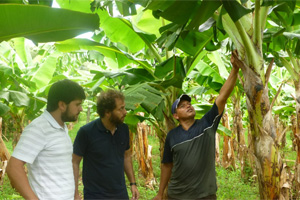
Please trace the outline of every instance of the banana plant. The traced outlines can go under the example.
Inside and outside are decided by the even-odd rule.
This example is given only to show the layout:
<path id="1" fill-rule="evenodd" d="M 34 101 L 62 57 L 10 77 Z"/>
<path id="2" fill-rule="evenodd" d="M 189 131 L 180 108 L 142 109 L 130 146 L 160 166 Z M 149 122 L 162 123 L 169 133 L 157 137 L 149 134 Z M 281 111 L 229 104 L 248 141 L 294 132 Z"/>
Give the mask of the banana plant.
<path id="1" fill-rule="evenodd" d="M 264 51 L 272 54 L 274 58 L 277 65 L 284 68 L 288 71 L 290 76 L 289 81 L 293 85 L 295 90 L 294 93 L 289 95 L 289 99 L 294 99 L 296 105 L 295 107 L 297 123 L 295 134 L 295 142 L 298 147 L 297 154 L 297 158 L 295 168 L 295 179 L 294 198 L 299 198 L 300 194 L 299 192 L 300 184 L 299 180 L 300 160 L 300 155 L 299 148 L 300 142 L 299 138 L 300 132 L 300 117 L 299 113 L 300 107 L 299 101 L 300 93 L 300 67 L 299 63 L 300 49 L 300 34 L 299 30 L 300 24 L 299 17 L 299 13 L 297 9 L 294 10 L 294 6 L 299 6 L 292 1 L 282 5 L 275 9 L 273 11 L 269 16 L 268 24 L 266 24 L 267 30 L 264 34 L 264 40 L 265 42 L 263 46 Z M 276 111 L 278 112 L 282 111 L 291 112 L 287 107 L 282 106 Z"/>
<path id="2" fill-rule="evenodd" d="M 287 13 L 275 12 L 273 18 L 272 23 L 277 26 L 268 32 L 270 37 L 274 38 L 274 41 L 268 45 L 268 50 L 276 55 L 276 61 L 277 65 L 285 67 L 289 73 L 295 89 L 294 95 L 291 95 L 296 103 L 296 118 L 297 122 L 295 136 L 295 142 L 297 146 L 297 156 L 295 168 L 295 198 L 299 198 L 300 194 L 299 191 L 300 187 L 300 183 L 299 181 L 300 177 L 299 173 L 300 169 L 300 109 L 300 58 L 300 34 L 299 29 L 300 25 L 299 18 L 299 13 L 295 11 L 294 15 Z M 279 47 L 281 49 L 278 51 Z"/>
<path id="3" fill-rule="evenodd" d="M 23 129 L 26 124 L 26 119 L 29 120 L 33 119 L 40 110 L 45 104 L 45 99 L 39 97 L 31 91 L 34 91 L 36 89 L 36 85 L 30 81 L 28 73 L 28 69 L 32 69 L 32 58 L 30 54 L 26 44 L 23 39 L 17 38 L 9 42 L 3 42 L 0 44 L 0 48 L 2 52 L 0 60 L 1 69 L 0 71 L 2 79 L 1 78 L 0 93 L 0 100 L 1 104 L 0 113 L 4 120 L 5 128 L 10 123 L 14 125 L 11 128 L 11 132 L 13 135 L 13 146 L 17 143 L 19 136 Z M 23 62 L 24 59 L 27 62 Z"/>
<path id="4" fill-rule="evenodd" d="M 163 18 L 172 22 L 173 25 L 165 28 L 167 44 L 172 47 L 176 45 L 180 38 L 184 38 L 187 33 L 197 30 L 202 31 L 206 28 L 214 27 L 221 31 L 220 35 L 225 34 L 230 38 L 238 52 L 244 79 L 244 88 L 246 95 L 251 131 L 255 140 L 255 153 L 257 160 L 257 168 L 259 181 L 260 195 L 262 199 L 278 199 L 281 195 L 280 175 L 282 171 L 279 150 L 275 143 L 276 138 L 275 129 L 268 93 L 268 85 L 272 64 L 268 64 L 264 59 L 263 36 L 266 26 L 269 13 L 276 12 L 286 12 L 286 7 L 290 11 L 295 10 L 296 1 L 281 2 L 273 1 L 227 1 L 204 1 L 192 2 L 174 1 L 170 2 L 148 1 L 146 9 L 151 9 L 155 16 Z M 215 33 L 214 43 L 223 40 Z M 212 23 L 214 26 L 207 26 Z M 179 12 L 172 12 L 175 10 Z"/>

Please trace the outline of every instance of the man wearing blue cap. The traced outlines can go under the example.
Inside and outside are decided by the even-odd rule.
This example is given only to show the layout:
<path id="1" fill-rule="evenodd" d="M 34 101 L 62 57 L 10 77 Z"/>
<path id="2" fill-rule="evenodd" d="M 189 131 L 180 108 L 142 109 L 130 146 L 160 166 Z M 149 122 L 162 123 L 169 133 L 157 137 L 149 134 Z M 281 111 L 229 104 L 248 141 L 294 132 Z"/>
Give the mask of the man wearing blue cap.
<path id="1" fill-rule="evenodd" d="M 179 121 L 180 125 L 169 132 L 166 138 L 161 169 L 161 177 L 159 189 L 157 196 L 153 199 L 158 200 L 162 199 L 165 188 L 168 184 L 168 199 L 173 200 L 193 199 L 197 200 L 202 199 L 217 199 L 216 194 L 217 190 L 215 166 L 215 134 L 223 112 L 226 102 L 232 91 L 235 85 L 239 69 L 240 62 L 232 55 L 231 62 L 233 67 L 229 76 L 220 91 L 219 95 L 211 109 L 200 119 L 195 119 L 196 112 L 194 108 L 191 104 L 191 98 L 187 95 L 182 95 L 172 104 L 172 111 L 173 117 Z"/>

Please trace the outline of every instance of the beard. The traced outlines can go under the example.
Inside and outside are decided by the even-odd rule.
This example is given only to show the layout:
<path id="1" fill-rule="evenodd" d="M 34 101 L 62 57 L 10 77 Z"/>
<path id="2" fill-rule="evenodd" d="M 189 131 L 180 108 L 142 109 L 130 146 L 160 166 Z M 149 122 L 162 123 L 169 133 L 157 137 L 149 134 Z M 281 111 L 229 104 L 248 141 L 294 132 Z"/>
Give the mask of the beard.
<path id="1" fill-rule="evenodd" d="M 61 114 L 61 118 L 63 122 L 73 122 L 77 120 L 78 116 L 79 115 L 73 115 L 73 116 L 69 114 L 69 108 L 68 105 L 66 111 Z"/>
<path id="2" fill-rule="evenodd" d="M 118 125 L 123 123 L 124 119 L 125 116 L 121 118 L 120 118 L 112 113 L 112 114 L 109 119 L 110 122 L 115 125 Z"/>

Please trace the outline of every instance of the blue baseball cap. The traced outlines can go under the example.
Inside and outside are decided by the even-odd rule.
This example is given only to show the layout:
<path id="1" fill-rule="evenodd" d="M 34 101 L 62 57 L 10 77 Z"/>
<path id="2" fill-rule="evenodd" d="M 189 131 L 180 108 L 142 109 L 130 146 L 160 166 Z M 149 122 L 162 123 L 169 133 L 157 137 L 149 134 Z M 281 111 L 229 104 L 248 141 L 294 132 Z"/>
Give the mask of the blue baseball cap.
<path id="1" fill-rule="evenodd" d="M 185 100 L 189 102 L 191 102 L 191 97 L 185 94 L 183 94 L 177 99 L 176 99 L 172 106 L 172 111 L 171 109 L 172 114 L 176 113 L 176 108 L 177 110 L 178 104 L 181 102 L 179 101 Z"/>

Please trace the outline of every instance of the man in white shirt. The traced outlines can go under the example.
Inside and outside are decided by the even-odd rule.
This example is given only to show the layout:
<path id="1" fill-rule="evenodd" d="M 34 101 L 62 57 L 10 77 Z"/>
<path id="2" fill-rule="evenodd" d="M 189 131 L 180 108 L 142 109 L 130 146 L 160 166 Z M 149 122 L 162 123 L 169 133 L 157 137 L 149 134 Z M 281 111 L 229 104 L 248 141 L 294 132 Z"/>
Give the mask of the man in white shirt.
<path id="1" fill-rule="evenodd" d="M 75 82 L 66 79 L 52 84 L 48 94 L 47 108 L 43 114 L 34 120 L 25 128 L 9 162 L 7 168 L 7 173 L 13 187 L 26 199 L 74 199 L 74 194 L 75 188 L 72 164 L 72 142 L 68 134 L 68 129 L 64 122 L 76 121 L 80 112 L 82 111 L 82 102 L 85 98 L 85 94 L 83 88 Z M 27 163 L 28 173 L 28 179 L 24 168 Z"/>

